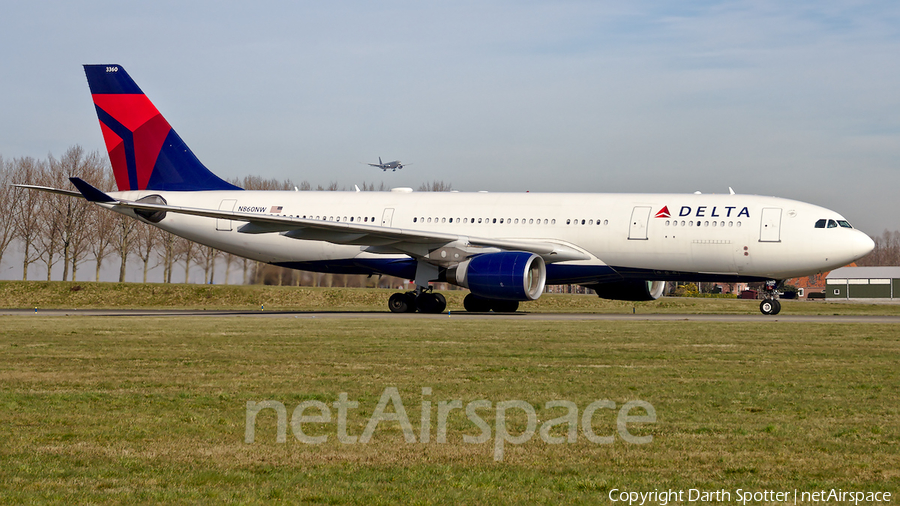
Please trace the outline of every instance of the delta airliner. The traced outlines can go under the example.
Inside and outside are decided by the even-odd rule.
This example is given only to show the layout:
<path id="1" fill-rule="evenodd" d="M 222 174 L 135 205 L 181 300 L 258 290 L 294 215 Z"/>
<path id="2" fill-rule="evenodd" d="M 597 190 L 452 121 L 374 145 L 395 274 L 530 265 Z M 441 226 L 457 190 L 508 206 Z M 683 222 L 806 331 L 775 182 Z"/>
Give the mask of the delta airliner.
<path id="1" fill-rule="evenodd" d="M 546 284 L 579 284 L 595 289 L 600 297 L 623 300 L 654 300 L 662 295 L 667 281 L 768 282 L 769 291 L 759 307 L 764 314 L 779 313 L 776 285 L 785 279 L 824 272 L 847 264 L 871 252 L 875 243 L 836 212 L 813 204 L 773 197 L 733 194 L 632 194 L 416 192 L 404 187 L 385 192 L 245 191 L 212 174 L 196 157 L 120 65 L 85 65 L 87 78 L 119 191 L 106 193 L 77 178 L 71 179 L 78 191 L 29 186 L 84 199 L 196 242 L 260 262 L 309 271 L 356 274 L 382 274 L 415 280 L 416 290 L 392 295 L 388 307 L 395 312 L 444 312 L 445 298 L 430 289 L 430 282 L 447 282 L 470 289 L 464 305 L 468 311 L 516 311 L 519 302 L 539 299 Z"/>

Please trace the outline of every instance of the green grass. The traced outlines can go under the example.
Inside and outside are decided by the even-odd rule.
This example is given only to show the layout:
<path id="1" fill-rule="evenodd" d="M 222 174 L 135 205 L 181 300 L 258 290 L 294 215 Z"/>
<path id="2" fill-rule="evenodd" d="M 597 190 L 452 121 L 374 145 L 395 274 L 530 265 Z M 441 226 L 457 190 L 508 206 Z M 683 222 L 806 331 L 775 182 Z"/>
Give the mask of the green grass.
<path id="1" fill-rule="evenodd" d="M 885 324 L 806 324 L 765 321 L 755 323 L 409 320 L 312 318 L 298 317 L 168 318 L 0 317 L 0 486 L 0 502 L 187 502 L 373 504 L 414 503 L 605 503 L 610 489 L 645 491 L 670 489 L 885 490 L 900 493 L 900 376 L 900 328 Z M 547 445 L 536 436 L 523 445 L 507 445 L 502 462 L 493 460 L 493 443 L 465 444 L 461 437 L 480 432 L 459 410 L 448 419 L 448 443 L 406 443 L 397 422 L 382 423 L 370 444 L 339 444 L 334 423 L 303 426 L 309 434 L 330 436 L 321 446 L 300 443 L 287 431 L 287 443 L 276 443 L 274 411 L 259 414 L 254 444 L 244 443 L 246 402 L 277 400 L 290 412 L 304 399 L 333 403 L 343 391 L 360 406 L 349 414 L 349 434 L 360 435 L 385 387 L 397 387 L 417 435 L 423 386 L 432 388 L 432 425 L 439 401 L 524 400 L 535 406 L 541 423 L 562 413 L 542 408 L 551 399 L 571 400 L 581 409 L 599 398 L 621 404 L 638 398 L 654 405 L 658 422 L 633 426 L 635 434 L 654 436 L 651 444 L 593 444 L 580 435 L 575 444 Z M 615 411 L 599 410 L 593 428 L 599 435 L 615 435 Z M 524 425 L 524 417 L 510 412 L 509 429 L 516 434 Z"/>
<path id="2" fill-rule="evenodd" d="M 222 310 L 257 310 L 264 306 L 266 310 L 317 311 L 369 311 L 386 312 L 388 297 L 397 290 L 350 288 L 322 288 L 266 286 L 127 283 L 0 281 L 0 308 L 172 308 Z M 520 304 L 520 310 L 529 312 L 644 313 L 696 314 L 701 313 L 744 314 L 759 314 L 759 301 L 731 299 L 666 297 L 655 301 L 641 302 L 613 301 L 587 295 L 545 294 L 536 301 Z M 820 301 L 801 301 L 783 300 L 783 314 L 831 315 L 836 314 L 860 314 L 881 315 L 900 314 L 900 305 L 887 304 L 839 303 Z M 441 292 L 447 297 L 449 311 L 463 311 L 463 299 L 468 291 L 453 290 Z"/>

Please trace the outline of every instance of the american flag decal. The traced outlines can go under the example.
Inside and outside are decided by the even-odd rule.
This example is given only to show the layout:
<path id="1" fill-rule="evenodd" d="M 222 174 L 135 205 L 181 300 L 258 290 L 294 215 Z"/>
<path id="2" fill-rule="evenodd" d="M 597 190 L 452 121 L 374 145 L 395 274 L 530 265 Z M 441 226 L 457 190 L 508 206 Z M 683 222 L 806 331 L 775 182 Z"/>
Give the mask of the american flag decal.
<path id="1" fill-rule="evenodd" d="M 272 206 L 270 210 L 270 213 L 281 213 L 283 208 L 283 206 Z"/>

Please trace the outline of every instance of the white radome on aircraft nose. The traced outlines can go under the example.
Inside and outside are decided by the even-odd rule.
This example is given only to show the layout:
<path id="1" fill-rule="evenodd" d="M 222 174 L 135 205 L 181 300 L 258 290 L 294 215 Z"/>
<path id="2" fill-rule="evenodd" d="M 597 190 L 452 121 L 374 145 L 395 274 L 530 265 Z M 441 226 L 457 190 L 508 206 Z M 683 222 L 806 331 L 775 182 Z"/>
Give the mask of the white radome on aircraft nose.
<path id="1" fill-rule="evenodd" d="M 871 237 L 864 233 L 862 233 L 864 240 L 864 248 L 865 254 L 872 252 L 875 248 L 875 242 Z"/>
<path id="2" fill-rule="evenodd" d="M 861 258 L 874 250 L 875 244 L 871 237 L 861 231 L 857 230 L 855 236 L 852 241 L 852 246 L 855 258 Z"/>

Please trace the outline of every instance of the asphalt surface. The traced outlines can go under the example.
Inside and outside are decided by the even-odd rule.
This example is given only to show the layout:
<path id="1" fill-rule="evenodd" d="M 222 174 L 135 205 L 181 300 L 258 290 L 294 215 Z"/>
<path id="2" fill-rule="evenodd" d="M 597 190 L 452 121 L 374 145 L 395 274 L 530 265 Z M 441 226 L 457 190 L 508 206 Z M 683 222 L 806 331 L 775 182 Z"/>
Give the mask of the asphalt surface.
<path id="1" fill-rule="evenodd" d="M 26 316 L 31 315 L 46 316 L 131 317 L 225 317 L 338 319 L 460 319 L 464 320 L 511 319 L 522 321 L 648 321 L 671 322 L 683 321 L 704 322 L 785 322 L 818 323 L 865 323 L 900 324 L 900 315 L 801 315 L 781 314 L 774 316 L 756 315 L 706 314 L 608 314 L 584 313 L 479 313 L 457 312 L 438 314 L 409 313 L 395 314 L 385 311 L 360 312 L 326 311 L 254 311 L 149 309 L 0 309 L 0 316 Z"/>

